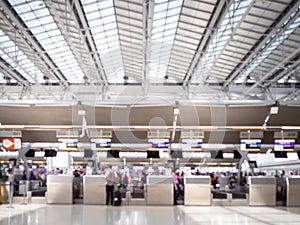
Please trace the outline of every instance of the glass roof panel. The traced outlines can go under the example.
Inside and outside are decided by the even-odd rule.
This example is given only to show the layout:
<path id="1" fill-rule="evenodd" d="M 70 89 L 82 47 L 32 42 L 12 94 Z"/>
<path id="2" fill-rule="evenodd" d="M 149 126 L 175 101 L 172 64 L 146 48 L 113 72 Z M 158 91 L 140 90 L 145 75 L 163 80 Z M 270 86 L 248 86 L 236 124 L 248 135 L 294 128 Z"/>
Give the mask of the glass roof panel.
<path id="1" fill-rule="evenodd" d="M 238 78 L 239 81 L 236 82 L 240 82 L 240 80 L 245 80 L 248 75 L 265 59 L 281 44 L 288 38 L 288 36 L 294 32 L 296 28 L 300 27 L 300 17 L 298 17 L 273 43 L 253 62 L 252 63 Z M 288 18 L 288 20 L 292 18 L 292 16 Z"/>
<path id="2" fill-rule="evenodd" d="M 21 18 L 35 36 L 35 37 L 40 43 L 54 62 L 56 64 L 62 60 L 65 62 L 64 67 L 57 66 L 70 83 L 77 83 L 81 82 L 84 75 L 82 70 L 75 58 L 68 45 L 58 28 L 49 11 L 44 4 L 39 1 L 31 1 L 29 2 L 25 0 L 20 1 L 10 0 L 9 1 L 18 14 L 19 13 Z M 27 14 L 31 17 L 21 15 L 20 7 L 29 7 L 32 12 Z M 53 30 L 48 31 L 47 26 L 52 25 L 56 30 L 56 35 L 52 37 Z M 39 11 L 39 14 L 43 14 L 43 17 L 39 17 L 35 11 Z M 66 48 L 60 49 L 56 46 L 66 46 Z M 45 34 L 52 38 L 45 39 Z M 23 3 L 17 6 L 16 2 Z M 53 46 L 57 47 L 53 51 Z M 68 56 L 68 59 L 63 57 Z M 33 29 L 34 26 L 37 29 Z M 40 34 L 42 30 L 43 34 Z M 49 50 L 52 49 L 52 51 Z"/>
<path id="3" fill-rule="evenodd" d="M 0 72 L 0 83 L 6 83 L 6 80 L 4 78 L 4 74 Z"/>
<path id="4" fill-rule="evenodd" d="M 204 81 L 208 77 L 212 68 L 213 63 L 218 56 L 219 55 L 229 39 L 232 32 L 238 24 L 242 16 L 245 12 L 252 1 L 253 0 L 234 0 L 230 8 L 222 22 L 220 27 L 212 42 L 203 58 L 199 64 L 193 77 L 192 78 L 192 82 L 198 82 L 203 79 Z"/>
<path id="5" fill-rule="evenodd" d="M 0 57 L 4 59 L 7 63 L 9 63 L 11 67 L 15 68 L 28 82 L 33 83 L 39 82 L 40 83 L 44 82 L 43 75 L 42 73 L 27 57 L 2 30 L 0 30 L 0 35 L 1 39 L 0 44 Z M 22 66 L 26 64 L 26 67 Z"/>
<path id="6" fill-rule="evenodd" d="M 99 2 L 98 0 L 83 0 L 82 3 L 83 7 L 92 35 L 93 35 L 97 50 L 99 54 L 107 76 L 109 82 L 123 82 L 124 71 L 123 66 L 120 49 L 120 43 L 118 35 L 116 18 L 115 13 L 114 7 L 113 0 L 104 0 Z M 101 31 L 99 34 L 99 29 Z M 97 20 L 93 19 L 97 18 Z"/>
<path id="7" fill-rule="evenodd" d="M 180 15 L 181 7 L 184 0 L 168 1 L 156 0 L 154 7 L 153 25 L 152 36 L 152 42 L 150 54 L 149 75 L 150 80 L 155 79 L 156 83 L 158 78 L 163 79 L 166 74 L 171 51 Z"/>

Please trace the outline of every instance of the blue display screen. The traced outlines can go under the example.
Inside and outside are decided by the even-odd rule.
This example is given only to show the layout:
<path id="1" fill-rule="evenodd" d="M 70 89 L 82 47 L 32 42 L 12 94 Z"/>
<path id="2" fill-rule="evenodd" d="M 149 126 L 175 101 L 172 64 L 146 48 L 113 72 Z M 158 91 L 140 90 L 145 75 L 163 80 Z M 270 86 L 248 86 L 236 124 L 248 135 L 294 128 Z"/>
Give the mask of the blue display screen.
<path id="1" fill-rule="evenodd" d="M 203 140 L 201 139 L 182 139 L 182 150 L 189 150 L 198 149 L 196 150 L 202 149 Z"/>
<path id="2" fill-rule="evenodd" d="M 259 151 L 261 147 L 261 140 L 259 139 L 242 139 L 240 143 L 240 147 L 242 151 Z"/>
<path id="3" fill-rule="evenodd" d="M 277 151 L 288 150 L 292 150 L 290 151 L 294 150 L 295 140 L 293 139 L 277 139 L 276 141 L 275 139 L 274 146 L 274 150 Z"/>
<path id="4" fill-rule="evenodd" d="M 101 138 L 103 139 L 98 138 L 100 139 L 91 139 L 91 149 L 94 150 L 111 150 L 111 139 L 107 138 Z"/>
<path id="5" fill-rule="evenodd" d="M 149 139 L 148 142 L 148 148 L 149 150 L 158 149 L 158 150 L 161 149 L 168 149 L 170 144 L 169 140 L 167 139 Z"/>
<path id="6" fill-rule="evenodd" d="M 62 150 L 78 150 L 78 139 L 74 138 L 60 138 L 58 139 L 59 149 Z"/>

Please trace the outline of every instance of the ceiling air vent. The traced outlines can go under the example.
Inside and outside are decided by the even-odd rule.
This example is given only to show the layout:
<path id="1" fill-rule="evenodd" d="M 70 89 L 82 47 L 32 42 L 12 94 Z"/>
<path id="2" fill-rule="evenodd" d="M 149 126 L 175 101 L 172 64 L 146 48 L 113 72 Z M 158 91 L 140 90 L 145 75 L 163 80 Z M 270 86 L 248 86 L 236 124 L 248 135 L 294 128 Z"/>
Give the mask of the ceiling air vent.
<path id="1" fill-rule="evenodd" d="M 243 139 L 248 139 L 257 138 L 261 138 L 259 139 L 263 138 L 263 131 L 242 131 L 244 132 L 240 132 L 240 138 Z"/>
<path id="2" fill-rule="evenodd" d="M 202 131 L 188 130 L 190 131 L 181 131 L 181 138 L 204 138 L 204 132 Z"/>
<path id="3" fill-rule="evenodd" d="M 293 139 L 297 138 L 297 132 L 295 131 L 291 131 L 287 132 L 274 132 L 274 137 L 275 139 L 288 138 L 293 138 Z"/>

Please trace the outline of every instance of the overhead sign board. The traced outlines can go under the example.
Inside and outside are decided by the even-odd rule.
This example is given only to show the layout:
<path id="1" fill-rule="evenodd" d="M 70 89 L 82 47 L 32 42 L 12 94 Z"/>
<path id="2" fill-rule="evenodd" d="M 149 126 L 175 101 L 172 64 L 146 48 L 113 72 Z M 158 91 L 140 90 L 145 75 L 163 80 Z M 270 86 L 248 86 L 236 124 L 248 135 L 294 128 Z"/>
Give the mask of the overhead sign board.
<path id="1" fill-rule="evenodd" d="M 167 150 L 169 146 L 170 142 L 169 143 L 169 139 L 148 139 L 148 150 Z"/>
<path id="2" fill-rule="evenodd" d="M 111 150 L 111 139 L 109 138 L 94 138 L 92 139 L 91 140 L 91 149 L 94 150 Z"/>
<path id="3" fill-rule="evenodd" d="M 202 139 L 182 139 L 182 150 L 185 151 L 195 151 L 199 150 L 198 151 L 202 149 L 202 145 L 203 141 Z"/>
<path id="4" fill-rule="evenodd" d="M 22 132 L 20 131 L 13 131 L 5 130 L 1 130 L 0 133 L 0 137 L 9 137 L 14 138 L 18 137 L 21 138 L 22 136 Z"/>
<path id="5" fill-rule="evenodd" d="M 58 146 L 59 150 L 78 150 L 78 139 L 76 138 L 59 138 L 58 141 Z"/>
<path id="6" fill-rule="evenodd" d="M 261 145 L 261 139 L 241 139 L 240 144 L 240 149 L 243 151 L 260 151 Z"/>

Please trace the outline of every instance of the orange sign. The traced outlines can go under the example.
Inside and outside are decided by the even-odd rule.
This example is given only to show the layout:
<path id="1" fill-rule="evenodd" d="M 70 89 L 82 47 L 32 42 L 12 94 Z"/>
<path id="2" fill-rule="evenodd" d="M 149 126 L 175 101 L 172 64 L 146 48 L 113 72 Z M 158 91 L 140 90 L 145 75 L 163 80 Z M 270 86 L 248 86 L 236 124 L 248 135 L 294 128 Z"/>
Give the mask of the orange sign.
<path id="1" fill-rule="evenodd" d="M 21 149 L 21 139 L 17 138 L 2 138 L 2 147 L 7 150 L 10 150 Z"/>

